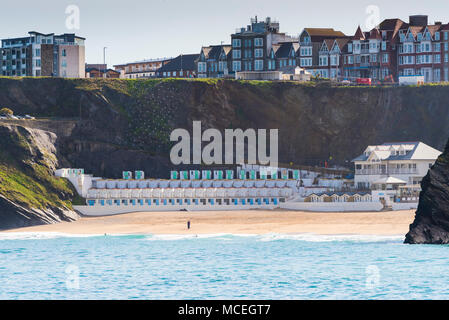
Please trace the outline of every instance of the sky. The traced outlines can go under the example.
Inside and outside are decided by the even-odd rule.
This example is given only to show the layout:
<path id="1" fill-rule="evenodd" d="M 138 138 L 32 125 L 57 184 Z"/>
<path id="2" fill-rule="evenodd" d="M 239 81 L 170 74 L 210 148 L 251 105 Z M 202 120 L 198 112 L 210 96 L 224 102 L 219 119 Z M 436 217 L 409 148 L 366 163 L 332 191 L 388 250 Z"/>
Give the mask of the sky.
<path id="1" fill-rule="evenodd" d="M 20 1 L 1 1 L 0 39 L 26 36 L 29 31 L 36 31 L 44 33 L 74 33 L 86 38 L 86 63 L 103 63 L 103 48 L 106 47 L 106 61 L 109 66 L 146 59 L 176 56 L 180 54 L 199 53 L 202 46 L 224 43 L 230 43 L 230 36 L 238 28 L 248 25 L 251 17 L 257 16 L 263 20 L 267 15 L 280 22 L 280 30 L 296 37 L 306 27 L 331 27 L 352 36 L 359 24 L 364 31 L 380 20 L 397 17 L 407 22 L 410 14 L 428 14 L 430 23 L 436 21 L 449 22 L 449 0 L 344 0 L 340 1 L 330 0 L 311 1 L 295 0 L 143 0 L 54 0 Z"/>

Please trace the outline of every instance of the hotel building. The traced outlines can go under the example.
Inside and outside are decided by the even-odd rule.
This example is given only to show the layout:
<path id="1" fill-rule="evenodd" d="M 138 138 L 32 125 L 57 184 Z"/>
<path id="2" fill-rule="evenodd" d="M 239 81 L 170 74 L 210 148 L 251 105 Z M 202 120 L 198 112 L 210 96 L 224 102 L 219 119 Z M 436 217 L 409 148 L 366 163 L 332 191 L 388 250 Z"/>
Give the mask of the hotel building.
<path id="1" fill-rule="evenodd" d="M 85 39 L 74 34 L 64 34 L 60 35 L 50 34 L 45 34 L 34 32 L 29 32 L 29 36 L 20 38 L 6 39 L 2 40 L 1 52 L 0 57 L 1 75 L 6 76 L 45 76 L 54 77 L 85 78 Z"/>
<path id="2" fill-rule="evenodd" d="M 232 72 L 249 71 L 270 71 L 275 69 L 276 67 L 272 65 L 272 58 L 268 58 L 274 45 L 284 42 L 292 42 L 297 40 L 288 35 L 280 32 L 279 22 L 273 21 L 268 17 L 263 21 L 258 21 L 256 17 L 251 19 L 251 24 L 246 27 L 241 28 L 231 35 L 232 55 Z"/>
<path id="3" fill-rule="evenodd" d="M 402 142 L 398 143 L 385 143 L 381 145 L 368 146 L 362 155 L 352 160 L 355 166 L 355 172 L 354 183 L 357 188 L 362 189 L 372 188 L 374 185 L 390 183 L 409 185 L 419 185 L 431 166 L 435 163 L 441 152 L 421 142 Z"/>

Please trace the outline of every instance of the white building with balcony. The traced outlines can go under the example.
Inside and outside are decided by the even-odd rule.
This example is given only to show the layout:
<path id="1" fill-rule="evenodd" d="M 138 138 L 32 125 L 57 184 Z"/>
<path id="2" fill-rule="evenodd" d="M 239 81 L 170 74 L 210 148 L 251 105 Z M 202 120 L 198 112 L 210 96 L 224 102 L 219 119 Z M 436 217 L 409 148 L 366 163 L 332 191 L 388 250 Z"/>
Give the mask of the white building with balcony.
<path id="1" fill-rule="evenodd" d="M 363 154 L 353 160 L 355 167 L 354 185 L 360 189 L 372 188 L 380 182 L 391 177 L 396 181 L 401 180 L 407 185 L 411 186 L 418 185 L 441 153 L 441 151 L 435 149 L 421 142 L 400 142 L 396 143 L 385 143 L 381 145 L 373 145 L 366 148 Z"/>

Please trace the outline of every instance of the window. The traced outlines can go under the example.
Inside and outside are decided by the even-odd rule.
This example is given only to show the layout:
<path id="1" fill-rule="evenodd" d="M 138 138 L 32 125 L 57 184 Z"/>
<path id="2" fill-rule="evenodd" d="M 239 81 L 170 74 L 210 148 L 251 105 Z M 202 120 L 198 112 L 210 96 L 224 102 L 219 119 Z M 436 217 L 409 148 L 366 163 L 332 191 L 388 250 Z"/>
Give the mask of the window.
<path id="1" fill-rule="evenodd" d="M 386 41 L 382 41 L 382 49 L 384 52 L 387 48 L 387 44 Z"/>
<path id="2" fill-rule="evenodd" d="M 384 63 L 388 63 L 389 61 L 389 57 L 388 53 L 384 53 L 382 56 L 382 62 Z"/>
<path id="3" fill-rule="evenodd" d="M 435 35 L 435 40 L 438 41 L 440 40 L 440 32 L 436 32 Z"/>
<path id="4" fill-rule="evenodd" d="M 61 63 L 62 67 L 67 67 L 67 61 L 66 60 L 62 60 L 62 65 Z"/>
<path id="5" fill-rule="evenodd" d="M 312 56 L 312 47 L 302 47 L 300 50 L 300 55 L 303 56 Z"/>
<path id="6" fill-rule="evenodd" d="M 434 63 L 441 63 L 441 55 L 434 55 Z"/>
<path id="7" fill-rule="evenodd" d="M 444 62 L 447 63 L 449 62 L 449 55 L 447 52 L 444 57 Z"/>
<path id="8" fill-rule="evenodd" d="M 333 66 L 337 66 L 338 64 L 338 60 L 336 55 L 332 55 L 330 58 L 330 64 Z"/>
<path id="9" fill-rule="evenodd" d="M 227 63 L 225 62 L 220 61 L 219 64 L 219 72 L 223 72 L 227 67 Z"/>
<path id="10" fill-rule="evenodd" d="M 256 71 L 260 71 L 263 70 L 263 60 L 255 60 L 255 69 Z"/>
<path id="11" fill-rule="evenodd" d="M 300 61 L 300 65 L 304 67 L 312 66 L 312 58 L 301 58 Z"/>
<path id="12" fill-rule="evenodd" d="M 349 57 L 348 55 L 347 63 L 349 64 L 353 64 L 354 60 L 352 55 L 350 55 Z"/>
<path id="13" fill-rule="evenodd" d="M 444 32 L 444 40 L 447 40 L 445 41 L 449 40 L 449 32 Z"/>
<path id="14" fill-rule="evenodd" d="M 38 59 L 36 60 L 35 61 L 35 66 L 37 67 L 41 67 L 41 61 L 42 60 Z"/>
<path id="15" fill-rule="evenodd" d="M 241 47 L 241 39 L 233 39 L 232 42 L 232 46 L 235 47 Z"/>
<path id="16" fill-rule="evenodd" d="M 66 49 L 63 49 L 62 52 L 62 56 L 65 57 L 66 57 Z"/>
<path id="17" fill-rule="evenodd" d="M 199 62 L 198 65 L 198 72 L 205 72 L 207 71 L 207 67 L 206 62 Z"/>
<path id="18" fill-rule="evenodd" d="M 35 52 L 36 57 L 40 57 L 41 55 L 41 50 L 40 49 L 36 49 Z"/>
<path id="19" fill-rule="evenodd" d="M 239 61 L 233 61 L 233 71 L 236 72 L 241 71 L 241 62 Z"/>
<path id="20" fill-rule="evenodd" d="M 327 66 L 328 64 L 328 57 L 326 56 L 321 56 L 319 59 L 319 65 L 322 66 Z"/>
<path id="21" fill-rule="evenodd" d="M 439 43 L 435 43 L 434 46 L 434 52 L 440 52 L 441 48 L 441 44 Z"/>
<path id="22" fill-rule="evenodd" d="M 353 45 L 354 44 L 350 43 L 348 45 L 348 53 L 352 53 L 353 49 Z"/>
<path id="23" fill-rule="evenodd" d="M 263 49 L 255 49 L 255 54 L 253 55 L 257 58 L 259 58 L 263 57 Z"/>
<path id="24" fill-rule="evenodd" d="M 444 43 L 444 51 L 448 51 L 449 47 L 448 49 L 449 46 L 448 43 Z"/>
<path id="25" fill-rule="evenodd" d="M 445 68 L 444 71 L 444 79 L 445 81 L 449 81 L 449 68 Z"/>
<path id="26" fill-rule="evenodd" d="M 441 70 L 439 69 L 434 69 L 434 81 L 436 82 L 440 82 L 441 78 Z"/>
<path id="27" fill-rule="evenodd" d="M 263 38 L 255 38 L 254 41 L 256 47 L 264 46 L 263 45 Z"/>
<path id="28" fill-rule="evenodd" d="M 241 57 L 241 50 L 235 50 L 231 51 L 233 52 L 233 59 L 240 59 Z"/>

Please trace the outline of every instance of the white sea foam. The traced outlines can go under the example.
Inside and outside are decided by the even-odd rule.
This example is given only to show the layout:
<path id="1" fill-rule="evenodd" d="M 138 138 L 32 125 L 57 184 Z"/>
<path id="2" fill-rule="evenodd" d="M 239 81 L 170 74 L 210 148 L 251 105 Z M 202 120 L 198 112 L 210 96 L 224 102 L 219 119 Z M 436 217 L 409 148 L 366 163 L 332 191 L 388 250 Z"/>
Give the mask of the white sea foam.
<path id="1" fill-rule="evenodd" d="M 374 242 L 397 241 L 404 241 L 404 235 L 371 235 L 349 234 L 327 235 L 316 234 L 308 233 L 302 233 L 300 234 L 270 234 L 260 235 L 259 238 L 260 241 L 267 241 L 290 240 L 294 240 L 312 242 L 335 242 L 340 241 L 363 242 Z"/>
<path id="2" fill-rule="evenodd" d="M 259 235 L 255 234 L 242 234 L 221 233 L 217 234 L 151 234 L 147 235 L 137 234 L 107 234 L 108 237 L 125 237 L 142 236 L 145 240 L 154 241 L 173 241 L 193 239 L 209 239 L 227 241 L 236 240 L 242 238 L 251 238 L 257 241 L 265 242 L 287 240 L 292 240 L 310 242 L 339 242 L 343 241 L 358 242 L 401 242 L 405 239 L 403 235 L 365 235 L 351 234 L 329 235 L 322 235 L 309 233 L 291 234 L 272 233 Z M 0 240 L 40 240 L 62 238 L 85 238 L 106 236 L 103 234 L 73 234 L 53 232 L 2 232 L 0 235 Z"/>
<path id="3" fill-rule="evenodd" d="M 387 242 L 392 241 L 397 242 L 401 242 L 405 239 L 403 235 L 367 235 L 351 234 L 329 235 L 323 235 L 307 233 L 295 234 L 286 234 L 273 233 L 269 234 L 261 234 L 263 235 L 252 234 L 174 234 L 149 235 L 145 240 L 156 241 L 171 241 L 191 239 L 204 239 L 227 240 L 231 240 L 241 238 L 252 238 L 257 241 L 265 242 L 285 240 L 291 240 L 311 242 L 339 242 L 343 241 L 358 242 Z"/>
<path id="4" fill-rule="evenodd" d="M 73 234 L 53 232 L 2 232 L 0 235 L 0 240 L 40 240 L 60 238 L 82 238 L 103 236 L 99 234 Z"/>

